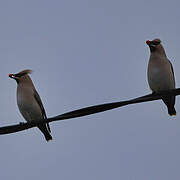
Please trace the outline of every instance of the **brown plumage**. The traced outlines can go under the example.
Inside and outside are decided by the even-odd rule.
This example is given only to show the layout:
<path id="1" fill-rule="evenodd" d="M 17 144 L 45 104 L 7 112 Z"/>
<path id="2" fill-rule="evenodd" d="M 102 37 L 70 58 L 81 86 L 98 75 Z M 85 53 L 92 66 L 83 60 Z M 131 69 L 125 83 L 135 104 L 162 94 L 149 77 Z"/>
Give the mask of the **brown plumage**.
<path id="1" fill-rule="evenodd" d="M 175 89 L 175 80 L 173 68 L 171 63 L 168 59 L 166 55 L 165 51 L 161 43 L 161 40 L 159 39 L 155 39 L 151 41 L 146 41 L 146 42 L 150 49 L 150 57 L 148 67 L 148 82 L 150 87 L 153 92 L 158 92 L 168 90 Z M 166 105 L 167 106 L 169 115 L 176 115 L 176 111 L 174 107 L 175 103 L 175 96 L 169 96 L 171 97 L 163 98 L 163 101 Z"/>
<path id="2" fill-rule="evenodd" d="M 16 74 L 9 74 L 9 77 L 15 79 L 17 83 L 17 103 L 20 111 L 25 120 L 28 121 L 43 119 L 45 119 L 47 118 L 46 113 L 44 108 L 40 97 L 34 86 L 32 81 L 29 75 L 32 71 L 33 70 L 24 70 Z M 48 123 L 44 123 L 44 124 L 38 126 L 38 127 L 44 135 L 47 141 L 52 140 L 52 136 L 50 134 L 50 128 Z"/>

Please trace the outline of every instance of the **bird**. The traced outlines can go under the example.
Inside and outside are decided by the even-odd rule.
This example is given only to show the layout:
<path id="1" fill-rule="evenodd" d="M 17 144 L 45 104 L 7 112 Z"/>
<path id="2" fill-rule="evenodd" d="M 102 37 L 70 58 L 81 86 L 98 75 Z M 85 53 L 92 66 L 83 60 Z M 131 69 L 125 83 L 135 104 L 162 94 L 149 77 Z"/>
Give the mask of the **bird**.
<path id="1" fill-rule="evenodd" d="M 37 91 L 36 90 L 34 85 L 29 75 L 30 74 L 32 73 L 32 70 L 27 69 L 15 74 L 9 74 L 9 77 L 13 79 L 17 82 L 17 104 L 20 112 L 26 121 L 29 122 L 37 120 L 40 120 L 47 119 L 46 113 L 40 97 Z M 52 140 L 52 139 L 50 127 L 48 123 L 44 123 L 39 125 L 38 126 L 38 127 L 43 134 L 47 142 L 48 141 Z"/>
<path id="2" fill-rule="evenodd" d="M 166 54 L 165 50 L 160 39 L 159 40 L 158 38 L 151 41 L 149 40 L 146 41 L 146 43 L 149 47 L 150 51 L 150 56 L 148 66 L 147 74 L 149 86 L 152 91 L 152 93 L 158 93 L 163 91 L 175 89 L 175 79 L 173 67 L 171 63 L 167 57 Z M 175 104 L 175 96 L 172 95 L 172 96 L 162 98 L 163 102 L 166 104 L 168 111 L 169 116 L 176 115 Z"/>

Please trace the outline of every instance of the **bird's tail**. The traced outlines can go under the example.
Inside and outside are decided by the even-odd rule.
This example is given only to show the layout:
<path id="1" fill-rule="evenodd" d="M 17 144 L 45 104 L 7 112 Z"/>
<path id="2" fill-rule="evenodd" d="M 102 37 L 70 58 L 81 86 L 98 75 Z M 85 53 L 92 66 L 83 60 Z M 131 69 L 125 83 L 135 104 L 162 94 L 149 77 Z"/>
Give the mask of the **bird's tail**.
<path id="1" fill-rule="evenodd" d="M 38 127 L 44 135 L 45 138 L 47 142 L 53 139 L 52 138 L 52 137 L 48 130 L 46 126 L 46 124 L 41 124 L 43 125 L 39 125 Z"/>
<path id="2" fill-rule="evenodd" d="M 176 115 L 176 111 L 174 107 L 168 107 L 168 114 L 171 116 L 175 116 Z"/>
<path id="3" fill-rule="evenodd" d="M 162 99 L 163 101 L 166 105 L 168 109 L 168 114 L 171 116 L 176 115 L 176 111 L 174 106 L 175 104 L 175 96 L 170 96 L 172 97 L 166 97 Z"/>
<path id="4" fill-rule="evenodd" d="M 52 137 L 50 133 L 45 133 L 47 134 L 44 134 L 46 141 L 48 142 L 52 140 Z"/>

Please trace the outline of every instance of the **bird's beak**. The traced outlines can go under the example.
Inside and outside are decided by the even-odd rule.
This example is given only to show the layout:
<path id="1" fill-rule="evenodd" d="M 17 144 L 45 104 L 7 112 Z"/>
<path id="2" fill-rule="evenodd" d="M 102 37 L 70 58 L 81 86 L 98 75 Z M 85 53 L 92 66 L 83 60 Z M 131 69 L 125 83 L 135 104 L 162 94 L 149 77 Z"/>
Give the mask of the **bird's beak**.
<path id="1" fill-rule="evenodd" d="M 146 44 L 150 46 L 151 45 L 151 41 L 149 39 L 148 41 L 147 39 Z"/>
<path id="2" fill-rule="evenodd" d="M 156 45 L 153 44 L 152 41 L 148 40 L 147 39 L 146 44 L 151 48 L 155 48 Z"/>
<path id="3" fill-rule="evenodd" d="M 12 74 L 7 75 L 9 76 L 9 77 L 14 79 L 16 77 Z"/>

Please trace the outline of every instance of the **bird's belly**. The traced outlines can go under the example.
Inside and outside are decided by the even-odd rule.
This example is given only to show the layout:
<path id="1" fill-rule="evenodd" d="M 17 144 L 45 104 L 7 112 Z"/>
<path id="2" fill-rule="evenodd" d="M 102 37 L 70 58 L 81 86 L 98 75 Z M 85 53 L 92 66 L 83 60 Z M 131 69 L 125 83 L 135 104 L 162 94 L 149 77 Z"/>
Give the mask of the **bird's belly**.
<path id="1" fill-rule="evenodd" d="M 21 96 L 17 96 L 18 107 L 19 107 L 20 112 L 26 121 L 29 121 L 42 119 L 42 114 L 40 109 L 37 103 L 34 103 L 29 100 L 29 98 L 23 97 Z"/>
<path id="2" fill-rule="evenodd" d="M 173 89 L 175 88 L 174 83 L 172 83 L 172 78 L 169 73 L 165 72 L 167 71 L 162 71 L 157 68 L 153 68 L 153 71 L 152 69 L 148 71 L 148 79 L 149 85 L 152 91 L 156 92 L 161 91 Z"/>

